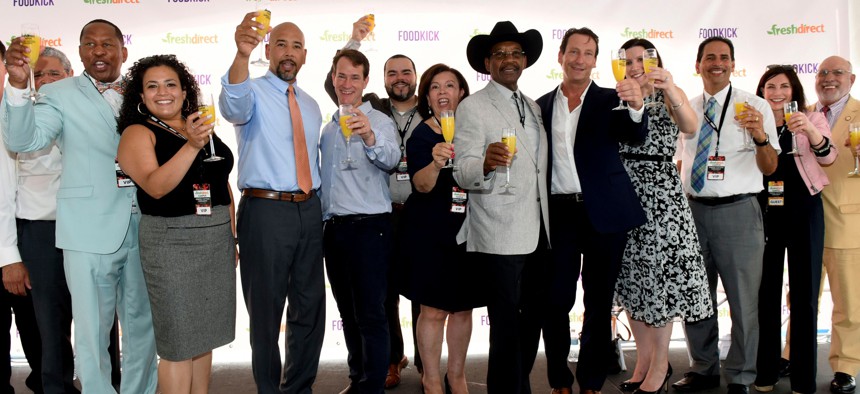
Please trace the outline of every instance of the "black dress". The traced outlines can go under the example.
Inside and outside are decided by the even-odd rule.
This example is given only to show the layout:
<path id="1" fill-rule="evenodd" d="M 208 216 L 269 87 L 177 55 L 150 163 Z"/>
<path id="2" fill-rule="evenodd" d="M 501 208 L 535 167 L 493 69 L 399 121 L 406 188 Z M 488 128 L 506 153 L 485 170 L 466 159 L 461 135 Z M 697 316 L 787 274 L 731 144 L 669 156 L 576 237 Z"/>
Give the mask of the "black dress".
<path id="1" fill-rule="evenodd" d="M 427 193 L 418 192 L 414 187 L 405 205 L 405 218 L 403 244 L 405 257 L 410 268 L 408 278 L 409 285 L 403 294 L 414 302 L 450 312 L 462 311 L 486 305 L 482 298 L 484 293 L 480 287 L 481 279 L 477 259 L 467 259 L 465 244 L 457 245 L 456 236 L 465 218 L 465 212 L 452 212 L 454 188 L 458 186 L 453 178 L 451 169 L 442 169 L 433 189 Z M 432 162 L 432 149 L 437 143 L 444 142 L 443 137 L 432 130 L 426 123 L 422 123 L 413 132 L 406 145 L 407 165 L 410 178 L 414 180 L 415 174 Z"/>

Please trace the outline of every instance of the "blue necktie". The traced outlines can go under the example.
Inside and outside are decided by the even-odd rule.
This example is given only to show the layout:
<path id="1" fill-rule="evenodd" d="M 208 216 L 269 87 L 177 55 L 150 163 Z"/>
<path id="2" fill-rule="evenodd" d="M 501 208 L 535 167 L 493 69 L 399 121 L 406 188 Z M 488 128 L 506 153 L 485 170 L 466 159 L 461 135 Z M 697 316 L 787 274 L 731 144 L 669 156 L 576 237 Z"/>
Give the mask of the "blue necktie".
<path id="1" fill-rule="evenodd" d="M 711 125 L 714 121 L 716 105 L 716 100 L 711 96 L 704 115 L 711 121 L 705 120 L 703 123 L 700 130 L 696 154 L 693 162 L 691 174 L 691 184 L 694 191 L 700 192 L 704 185 L 707 161 L 708 156 L 710 149 L 711 140 L 715 131 Z"/>

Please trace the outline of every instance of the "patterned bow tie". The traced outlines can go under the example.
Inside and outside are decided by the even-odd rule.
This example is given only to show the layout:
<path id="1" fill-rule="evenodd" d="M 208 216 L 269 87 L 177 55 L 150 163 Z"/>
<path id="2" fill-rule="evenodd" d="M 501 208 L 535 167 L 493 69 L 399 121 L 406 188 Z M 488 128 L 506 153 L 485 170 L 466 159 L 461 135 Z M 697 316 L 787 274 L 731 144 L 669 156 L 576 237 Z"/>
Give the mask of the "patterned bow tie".
<path id="1" fill-rule="evenodd" d="M 121 96 L 124 92 L 125 86 L 124 81 L 120 81 L 109 83 L 99 82 L 101 81 L 95 81 L 95 85 L 99 92 L 101 94 L 110 89 L 117 91 Z"/>

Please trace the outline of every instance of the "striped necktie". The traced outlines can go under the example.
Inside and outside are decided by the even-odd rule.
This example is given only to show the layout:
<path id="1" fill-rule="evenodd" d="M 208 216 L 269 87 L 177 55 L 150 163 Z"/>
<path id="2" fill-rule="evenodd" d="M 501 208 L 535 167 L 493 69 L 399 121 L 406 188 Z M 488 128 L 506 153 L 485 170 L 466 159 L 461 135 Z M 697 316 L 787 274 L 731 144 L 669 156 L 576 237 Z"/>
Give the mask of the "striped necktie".
<path id="1" fill-rule="evenodd" d="M 712 97 L 708 100 L 708 104 L 704 115 L 711 121 L 705 120 L 700 129 L 696 153 L 692 166 L 691 177 L 691 184 L 694 191 L 700 192 L 704 185 L 707 161 L 708 156 L 710 149 L 711 140 L 715 131 L 711 125 L 714 121 L 716 105 L 716 100 Z"/>

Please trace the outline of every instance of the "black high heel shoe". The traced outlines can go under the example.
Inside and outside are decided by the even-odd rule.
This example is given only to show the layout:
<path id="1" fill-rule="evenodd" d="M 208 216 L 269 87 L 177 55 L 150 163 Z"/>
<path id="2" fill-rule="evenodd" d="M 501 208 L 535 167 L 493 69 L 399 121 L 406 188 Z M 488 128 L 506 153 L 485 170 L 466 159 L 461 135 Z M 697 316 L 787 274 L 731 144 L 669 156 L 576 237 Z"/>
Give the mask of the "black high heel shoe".
<path id="1" fill-rule="evenodd" d="M 635 394 L 660 394 L 664 389 L 668 394 L 669 388 L 669 381 L 673 372 L 673 368 L 672 370 L 671 364 L 668 364 L 667 372 L 663 382 L 660 387 L 656 391 L 652 392 L 646 391 L 637 388 L 632 392 Z M 634 382 L 636 383 L 641 386 L 642 382 Z"/>
<path id="2" fill-rule="evenodd" d="M 631 392 L 637 390 L 641 385 L 643 381 L 636 381 L 626 380 L 619 385 L 619 387 L 622 391 Z"/>
<path id="3" fill-rule="evenodd" d="M 444 380 L 445 390 L 446 394 L 452 394 L 452 390 L 450 385 L 449 382 L 447 372 L 445 376 L 444 375 Z"/>

